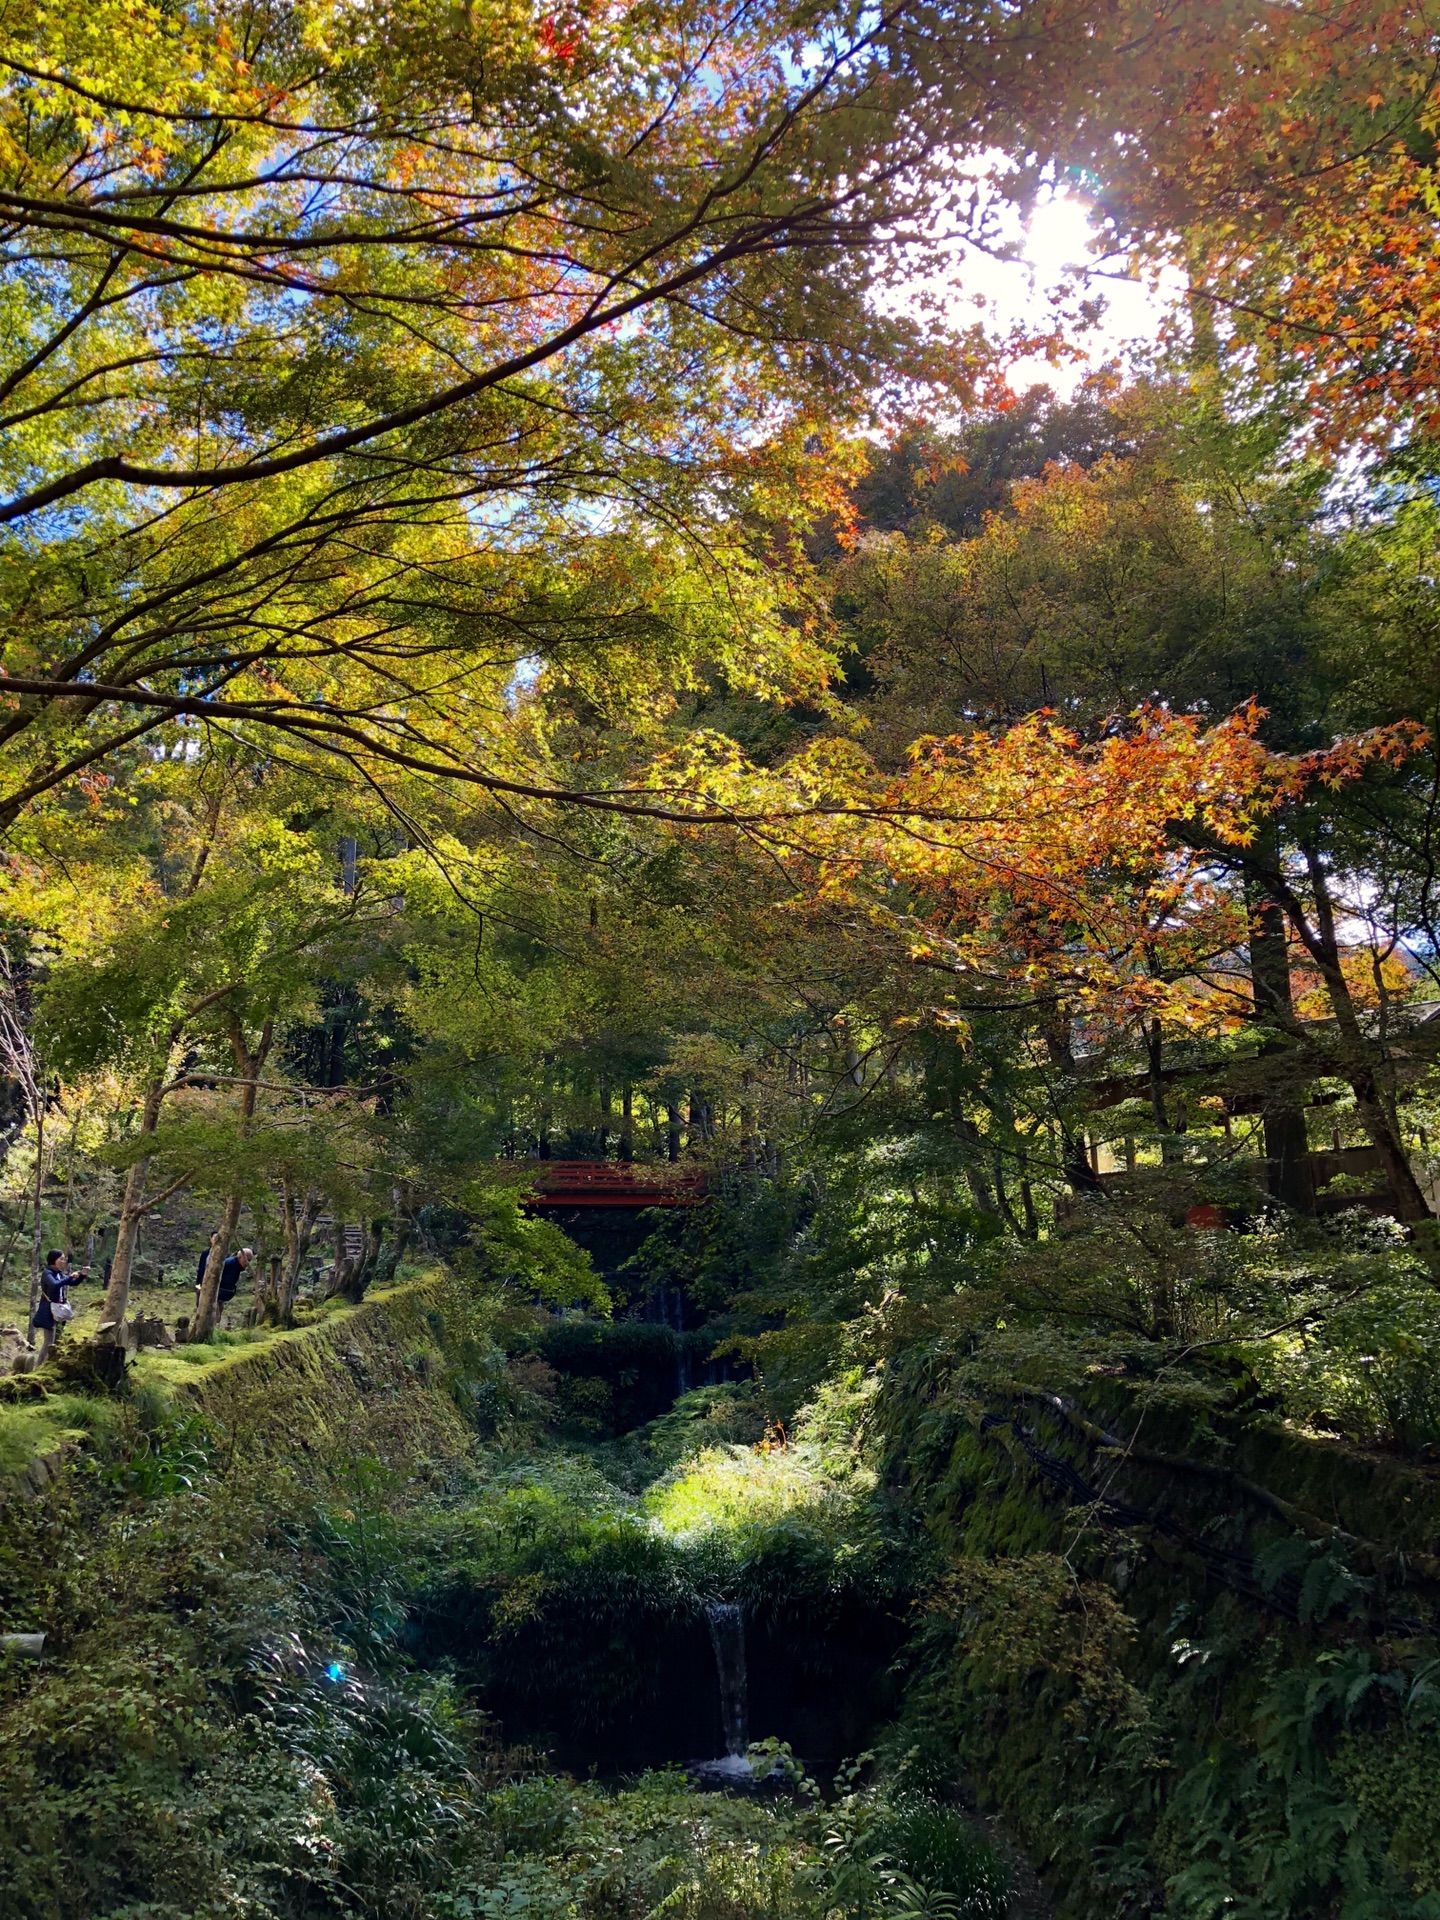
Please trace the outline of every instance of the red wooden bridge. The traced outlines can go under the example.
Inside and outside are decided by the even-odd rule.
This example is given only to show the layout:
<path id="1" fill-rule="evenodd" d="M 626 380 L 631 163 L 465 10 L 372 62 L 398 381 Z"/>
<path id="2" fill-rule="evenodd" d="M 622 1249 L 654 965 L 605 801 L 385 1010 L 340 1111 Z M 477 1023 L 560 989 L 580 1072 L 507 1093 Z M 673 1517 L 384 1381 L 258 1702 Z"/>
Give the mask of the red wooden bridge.
<path id="1" fill-rule="evenodd" d="M 510 1162 L 517 1170 L 523 1168 L 529 1206 L 547 1208 L 632 1208 L 696 1206 L 706 1198 L 707 1176 L 703 1168 L 662 1163 L 544 1160 Z"/>

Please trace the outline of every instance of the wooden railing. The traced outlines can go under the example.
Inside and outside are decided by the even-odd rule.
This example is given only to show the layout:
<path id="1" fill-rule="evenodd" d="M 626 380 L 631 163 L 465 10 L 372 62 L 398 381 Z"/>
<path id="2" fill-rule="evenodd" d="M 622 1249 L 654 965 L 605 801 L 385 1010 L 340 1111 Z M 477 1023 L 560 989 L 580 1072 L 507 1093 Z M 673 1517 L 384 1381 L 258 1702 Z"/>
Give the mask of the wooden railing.
<path id="1" fill-rule="evenodd" d="M 523 1174 L 530 1206 L 551 1208 L 580 1207 L 627 1207 L 631 1208 L 695 1206 L 706 1198 L 707 1176 L 703 1168 L 662 1163 L 638 1163 L 526 1159 L 509 1163 L 507 1168 Z"/>

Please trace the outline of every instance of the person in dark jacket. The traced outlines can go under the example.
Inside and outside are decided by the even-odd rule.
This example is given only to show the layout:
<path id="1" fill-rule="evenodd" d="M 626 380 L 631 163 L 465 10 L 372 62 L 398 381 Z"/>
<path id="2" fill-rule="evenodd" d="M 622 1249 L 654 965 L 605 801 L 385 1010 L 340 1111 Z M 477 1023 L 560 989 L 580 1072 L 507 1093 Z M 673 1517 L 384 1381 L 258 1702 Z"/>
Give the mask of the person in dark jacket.
<path id="1" fill-rule="evenodd" d="M 234 1298 L 238 1290 L 241 1275 L 254 1259 L 253 1248 L 245 1247 L 228 1257 L 222 1267 L 217 1298 L 217 1310 L 222 1311 Z M 197 1268 L 196 1289 L 197 1314 L 211 1247 L 207 1246 L 201 1251 Z"/>
<path id="2" fill-rule="evenodd" d="M 74 1314 L 68 1300 L 68 1288 L 81 1277 L 71 1272 L 69 1257 L 62 1250 L 53 1250 L 47 1253 L 39 1281 L 40 1296 L 32 1323 L 32 1328 L 41 1334 L 41 1342 L 37 1364 L 43 1363 L 48 1357 L 63 1326 Z"/>

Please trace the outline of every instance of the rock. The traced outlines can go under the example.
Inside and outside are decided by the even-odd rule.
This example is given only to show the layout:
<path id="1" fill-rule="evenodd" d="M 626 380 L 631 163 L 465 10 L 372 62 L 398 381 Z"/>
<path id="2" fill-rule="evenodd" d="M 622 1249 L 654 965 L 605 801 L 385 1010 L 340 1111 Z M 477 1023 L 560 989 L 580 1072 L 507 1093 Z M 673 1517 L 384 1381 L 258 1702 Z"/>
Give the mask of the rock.
<path id="1" fill-rule="evenodd" d="M 0 1323 L 0 1375 L 29 1371 L 34 1362 L 34 1353 L 20 1328 L 12 1323 Z"/>
<path id="2" fill-rule="evenodd" d="M 733 1754 L 710 1760 L 692 1761 L 686 1770 L 701 1791 L 726 1793 L 742 1797 L 757 1796 L 785 1786 L 787 1777 L 784 1767 L 778 1760 L 769 1762 L 762 1756 L 753 1763 L 746 1755 Z"/>
<path id="3" fill-rule="evenodd" d="M 127 1355 L 133 1355 L 147 1347 L 169 1348 L 176 1344 L 176 1338 L 159 1316 L 138 1313 L 129 1320 L 120 1322 L 103 1321 L 96 1330 L 95 1341 L 96 1346 L 117 1348 Z"/>
<path id="4" fill-rule="evenodd" d="M 42 1454 L 32 1456 L 14 1484 L 15 1490 L 21 1498 L 32 1503 L 43 1499 L 74 1461 L 80 1452 L 79 1441 L 69 1441 Z"/>
<path id="5" fill-rule="evenodd" d="M 173 1348 L 176 1343 L 174 1336 L 160 1316 L 137 1314 L 126 1324 L 124 1345 L 132 1351 L 139 1351 L 145 1348 Z"/>

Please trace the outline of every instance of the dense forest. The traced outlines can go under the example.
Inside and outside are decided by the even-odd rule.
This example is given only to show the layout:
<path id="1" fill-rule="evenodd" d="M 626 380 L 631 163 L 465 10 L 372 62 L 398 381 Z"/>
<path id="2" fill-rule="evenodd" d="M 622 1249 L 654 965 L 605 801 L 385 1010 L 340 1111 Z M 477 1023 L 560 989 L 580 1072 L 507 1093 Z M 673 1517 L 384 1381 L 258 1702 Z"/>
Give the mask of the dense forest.
<path id="1" fill-rule="evenodd" d="M 564 0 L 10 0 L 0 29 L 0 1920 L 1440 1920 L 1440 10 L 1429 0 L 893 0 Z M 1008 318 L 995 275 L 1024 270 L 1027 222 L 1072 208 L 1077 258 Z M 1149 339 L 1106 345 L 1114 289 L 1148 299 Z"/>

